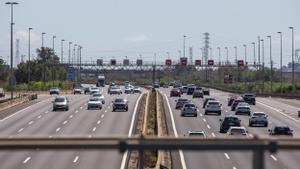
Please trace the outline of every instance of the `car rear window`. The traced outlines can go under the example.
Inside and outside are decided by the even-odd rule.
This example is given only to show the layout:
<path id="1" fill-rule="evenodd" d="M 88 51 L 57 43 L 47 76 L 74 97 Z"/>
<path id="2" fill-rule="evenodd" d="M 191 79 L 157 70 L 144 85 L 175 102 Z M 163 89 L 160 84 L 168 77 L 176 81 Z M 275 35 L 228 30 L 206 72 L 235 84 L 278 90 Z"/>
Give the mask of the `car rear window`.
<path id="1" fill-rule="evenodd" d="M 117 99 L 114 101 L 119 103 L 121 102 L 124 102 L 124 99 Z"/>
<path id="2" fill-rule="evenodd" d="M 100 99 L 96 98 L 90 98 L 90 101 L 98 101 Z"/>
<path id="3" fill-rule="evenodd" d="M 55 98 L 55 102 L 64 102 L 65 100 L 65 98 Z"/>
<path id="4" fill-rule="evenodd" d="M 240 120 L 236 117 L 225 117 L 225 121 L 232 122 Z"/>
<path id="5" fill-rule="evenodd" d="M 232 130 L 231 128 L 231 133 L 234 134 L 242 134 L 247 132 L 243 129 L 239 128 L 233 128 Z"/>

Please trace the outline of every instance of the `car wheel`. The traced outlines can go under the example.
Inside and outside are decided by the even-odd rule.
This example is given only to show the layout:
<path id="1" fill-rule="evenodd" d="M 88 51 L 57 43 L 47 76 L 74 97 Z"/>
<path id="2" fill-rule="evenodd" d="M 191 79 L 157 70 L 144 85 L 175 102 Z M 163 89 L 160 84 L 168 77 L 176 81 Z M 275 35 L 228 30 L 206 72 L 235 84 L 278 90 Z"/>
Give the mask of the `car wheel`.
<path id="1" fill-rule="evenodd" d="M 206 110 L 204 114 L 207 115 L 208 114 Z"/>
<path id="2" fill-rule="evenodd" d="M 88 110 L 91 108 L 87 107 L 87 111 Z"/>
<path id="3" fill-rule="evenodd" d="M 267 122 L 264 126 L 264 127 L 268 127 L 268 123 Z"/>
<path id="4" fill-rule="evenodd" d="M 70 110 L 68 109 L 70 108 L 66 108 L 66 111 Z"/>
<path id="5" fill-rule="evenodd" d="M 249 122 L 249 126 L 252 127 L 252 123 Z"/>
<path id="6" fill-rule="evenodd" d="M 53 111 L 56 111 L 55 107 L 54 109 L 53 107 Z"/>
<path id="7" fill-rule="evenodd" d="M 221 112 L 219 112 L 218 115 L 221 116 Z"/>

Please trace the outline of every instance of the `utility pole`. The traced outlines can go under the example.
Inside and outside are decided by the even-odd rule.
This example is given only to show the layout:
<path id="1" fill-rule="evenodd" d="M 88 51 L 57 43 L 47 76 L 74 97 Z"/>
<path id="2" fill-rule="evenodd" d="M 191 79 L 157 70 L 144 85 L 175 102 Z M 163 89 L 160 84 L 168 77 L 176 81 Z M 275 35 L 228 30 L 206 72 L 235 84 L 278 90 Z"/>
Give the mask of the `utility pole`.
<path id="1" fill-rule="evenodd" d="M 292 52 L 292 88 L 294 92 L 295 86 L 295 82 L 294 77 L 295 73 L 295 69 L 294 64 L 295 66 L 294 61 L 294 27 L 289 27 L 290 30 L 291 28 L 291 32 L 292 36 L 291 34 L 292 38 L 292 48 L 291 46 Z"/>
<path id="2" fill-rule="evenodd" d="M 267 36 L 269 39 L 269 44 L 270 50 L 269 48 L 270 56 L 270 93 L 273 93 L 272 87 L 273 75 L 273 68 L 272 53 L 272 37 L 271 36 Z"/>
<path id="3" fill-rule="evenodd" d="M 55 40 L 56 36 L 51 37 L 53 38 L 53 49 L 52 47 L 53 51 L 53 55 L 52 66 L 52 87 L 54 87 L 55 75 L 55 71 L 54 73 L 55 69 L 54 71 L 55 63 Z"/>
<path id="4" fill-rule="evenodd" d="M 261 76 L 262 76 L 262 91 L 264 94 L 264 89 L 265 75 L 265 70 L 264 63 L 265 65 L 264 61 L 265 63 L 264 56 L 264 39 L 261 39 L 262 45 L 262 70 L 263 72 Z"/>
<path id="5" fill-rule="evenodd" d="M 235 52 L 235 63 L 237 63 L 237 46 L 234 46 Z"/>
<path id="6" fill-rule="evenodd" d="M 281 95 L 283 92 L 283 69 L 282 64 L 283 60 L 282 53 L 282 46 L 283 48 L 282 43 L 283 45 L 282 40 L 282 32 L 277 32 L 280 36 L 280 70 L 281 68 L 280 75 L 280 83 Z"/>
<path id="7" fill-rule="evenodd" d="M 60 63 L 64 63 L 64 58 L 63 57 L 64 53 L 63 49 L 64 51 L 64 41 L 66 40 L 62 39 L 61 42 L 61 59 Z"/>
<path id="8" fill-rule="evenodd" d="M 183 38 L 183 56 L 185 59 L 185 47 L 186 35 L 184 35 Z"/>
<path id="9" fill-rule="evenodd" d="M 245 64 L 247 67 L 248 62 L 247 64 L 247 45 L 245 44 L 243 45 L 244 49 L 244 58 Z"/>
<path id="10" fill-rule="evenodd" d="M 31 69 L 30 65 L 31 57 L 31 46 L 30 48 L 31 42 L 31 34 L 30 34 L 32 29 L 34 28 L 28 28 L 29 33 L 28 36 L 28 89 L 30 89 L 29 84 L 31 80 Z"/>
<path id="11" fill-rule="evenodd" d="M 69 42 L 69 49 L 68 62 L 69 67 L 71 63 L 71 46 L 72 42 Z"/>

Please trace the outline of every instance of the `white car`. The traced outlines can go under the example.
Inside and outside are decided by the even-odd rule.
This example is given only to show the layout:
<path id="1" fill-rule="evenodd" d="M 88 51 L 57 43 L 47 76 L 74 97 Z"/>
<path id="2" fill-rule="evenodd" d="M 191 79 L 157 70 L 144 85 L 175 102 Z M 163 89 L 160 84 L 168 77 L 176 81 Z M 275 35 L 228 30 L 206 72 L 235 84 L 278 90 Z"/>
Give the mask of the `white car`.
<path id="1" fill-rule="evenodd" d="M 75 88 L 73 89 L 73 93 L 74 95 L 77 94 L 81 94 L 82 92 L 80 87 Z"/>
<path id="2" fill-rule="evenodd" d="M 134 87 L 133 89 L 133 93 L 142 93 L 140 87 Z"/>
<path id="3" fill-rule="evenodd" d="M 93 97 L 99 98 L 101 100 L 102 104 L 105 104 L 105 99 L 104 95 L 103 95 L 100 93 L 95 93 L 94 92 Z"/>
<path id="4" fill-rule="evenodd" d="M 191 103 L 187 103 L 182 107 L 181 112 L 181 116 L 191 115 L 192 116 L 197 117 L 197 114 L 198 110 L 196 106 L 194 105 L 196 104 Z"/>
<path id="5" fill-rule="evenodd" d="M 227 132 L 227 136 L 248 136 L 248 132 L 245 127 L 236 127 L 232 126 L 232 128 L 231 126 Z"/>
<path id="6" fill-rule="evenodd" d="M 216 114 L 221 115 L 221 105 L 219 101 L 213 100 L 209 100 L 206 105 L 205 108 L 205 113 L 203 114 L 207 115 L 209 113 L 218 113 Z"/>
<path id="7" fill-rule="evenodd" d="M 101 99 L 100 99 L 96 97 L 91 97 L 93 98 L 90 98 L 88 102 L 87 109 L 94 109 L 92 108 L 97 109 L 102 109 L 102 103 Z"/>
<path id="8" fill-rule="evenodd" d="M 266 113 L 262 112 L 254 112 L 249 119 L 249 126 L 251 127 L 255 125 L 261 125 L 265 127 L 268 127 L 268 118 L 267 120 L 268 115 Z"/>
<path id="9" fill-rule="evenodd" d="M 185 136 L 194 137 L 199 137 L 206 138 L 206 136 L 204 132 L 205 131 L 188 131 L 187 135 Z"/>
<path id="10" fill-rule="evenodd" d="M 251 114 L 250 105 L 248 103 L 244 102 L 240 102 L 239 104 L 238 102 L 237 108 L 236 106 L 235 113 L 236 115 L 241 114 L 247 114 L 249 117 Z"/>
<path id="11" fill-rule="evenodd" d="M 115 94 L 122 94 L 122 91 L 120 87 L 118 86 L 112 86 L 109 91 L 109 93 L 110 95 Z"/>
<path id="12" fill-rule="evenodd" d="M 100 93 L 100 89 L 96 87 L 90 87 L 89 92 L 92 96 L 94 93 Z"/>

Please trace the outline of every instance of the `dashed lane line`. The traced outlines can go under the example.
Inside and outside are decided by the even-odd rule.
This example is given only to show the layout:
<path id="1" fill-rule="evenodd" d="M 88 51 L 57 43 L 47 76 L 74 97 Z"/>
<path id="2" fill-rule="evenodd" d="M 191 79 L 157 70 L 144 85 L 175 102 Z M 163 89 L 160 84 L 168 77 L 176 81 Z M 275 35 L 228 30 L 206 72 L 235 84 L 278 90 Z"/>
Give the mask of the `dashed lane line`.
<path id="1" fill-rule="evenodd" d="M 69 122 L 67 120 L 63 122 L 63 124 L 67 124 Z"/>
<path id="2" fill-rule="evenodd" d="M 270 156 L 274 161 L 278 161 L 278 160 L 274 155 L 270 155 Z"/>
<path id="3" fill-rule="evenodd" d="M 211 129 L 210 125 L 207 124 L 207 128 L 210 129 Z"/>
<path id="4" fill-rule="evenodd" d="M 224 153 L 224 154 L 227 160 L 228 159 L 229 161 L 230 158 L 228 154 L 226 153 Z"/>
<path id="5" fill-rule="evenodd" d="M 76 156 L 73 161 L 73 163 L 76 163 L 78 161 L 79 157 L 80 156 Z"/>
<path id="6" fill-rule="evenodd" d="M 101 120 L 98 120 L 97 122 L 98 126 L 101 122 Z"/>
<path id="7" fill-rule="evenodd" d="M 70 119 L 73 118 L 73 115 L 70 115 L 69 117 Z"/>
<path id="8" fill-rule="evenodd" d="M 213 133 L 210 134 L 214 137 L 215 137 L 217 136 Z"/>
<path id="9" fill-rule="evenodd" d="M 61 128 L 57 128 L 56 131 L 57 132 L 59 132 Z"/>
<path id="10" fill-rule="evenodd" d="M 40 115 L 36 118 L 39 119 L 43 116 L 41 115 Z"/>
<path id="11" fill-rule="evenodd" d="M 30 125 L 34 123 L 34 121 L 31 121 L 27 124 Z"/>
<path id="12" fill-rule="evenodd" d="M 98 127 L 94 127 L 92 131 L 95 132 L 97 128 Z"/>
<path id="13" fill-rule="evenodd" d="M 23 131 L 24 129 L 25 128 L 20 128 L 18 131 L 19 133 Z"/>
<path id="14" fill-rule="evenodd" d="M 31 161 L 31 157 L 30 156 L 26 158 L 23 162 L 23 164 L 26 164 L 30 159 Z"/>
<path id="15" fill-rule="evenodd" d="M 103 115 L 102 113 L 101 118 L 104 118 L 104 114 Z"/>
<path id="16" fill-rule="evenodd" d="M 234 165 L 233 168 L 233 169 L 237 169 Z"/>
<path id="17" fill-rule="evenodd" d="M 206 122 L 206 119 L 204 117 L 203 121 Z"/>

